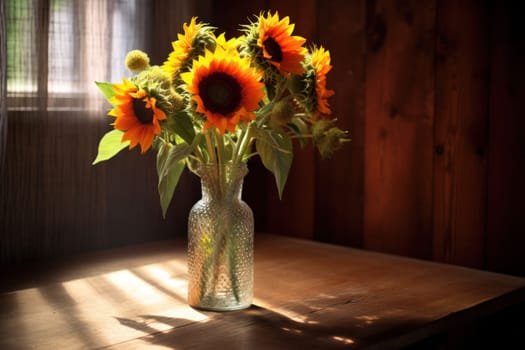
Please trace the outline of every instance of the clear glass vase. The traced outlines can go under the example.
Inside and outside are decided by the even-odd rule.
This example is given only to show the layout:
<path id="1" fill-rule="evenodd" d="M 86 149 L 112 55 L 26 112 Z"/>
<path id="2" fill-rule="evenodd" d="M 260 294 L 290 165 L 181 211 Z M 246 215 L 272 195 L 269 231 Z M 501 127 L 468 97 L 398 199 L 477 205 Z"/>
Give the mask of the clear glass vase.
<path id="1" fill-rule="evenodd" d="M 188 292 L 188 302 L 190 306 L 200 309 L 218 311 L 237 310 L 249 307 L 252 303 L 253 293 L 253 250 L 254 220 L 252 210 L 241 198 L 243 179 L 248 171 L 245 163 L 237 166 L 232 166 L 228 164 L 218 165 L 203 165 L 194 171 L 201 179 L 202 198 L 194 205 L 190 211 L 188 223 L 188 271 L 189 275 Z"/>

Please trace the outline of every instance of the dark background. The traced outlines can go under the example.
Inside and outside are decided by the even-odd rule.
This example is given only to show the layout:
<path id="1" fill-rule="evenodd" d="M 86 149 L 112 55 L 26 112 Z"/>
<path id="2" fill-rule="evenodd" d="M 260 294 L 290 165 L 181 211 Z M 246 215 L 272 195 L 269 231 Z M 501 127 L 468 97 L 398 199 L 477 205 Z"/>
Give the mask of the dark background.
<path id="1" fill-rule="evenodd" d="M 296 24 L 295 33 L 329 49 L 334 67 L 328 78 L 328 87 L 337 91 L 330 101 L 341 128 L 349 130 L 352 140 L 332 160 L 321 160 L 311 147 L 296 150 L 294 163 L 282 201 L 278 200 L 273 178 L 258 161 L 251 162 L 243 196 L 255 212 L 257 230 L 525 276 L 525 121 L 523 112 L 525 45 L 518 6 L 512 1 L 421 0 L 403 1 L 329 0 L 199 1 L 195 15 L 230 35 L 238 35 L 239 25 L 264 9 L 278 10 Z M 186 235 L 186 214 L 200 195 L 197 177 L 184 173 L 165 221 L 162 217 L 156 187 L 155 154 L 124 151 L 109 162 L 91 166 L 99 139 L 107 129 L 107 119 L 82 113 L 74 117 L 56 112 L 35 116 L 28 113 L 8 113 L 7 155 L 0 173 L 0 261 L 5 264 L 54 259 L 82 252 Z M 171 1 L 151 1 L 152 28 L 150 53 L 153 63 L 162 64 L 171 49 L 170 43 L 182 29 L 181 23 L 170 22 Z"/>

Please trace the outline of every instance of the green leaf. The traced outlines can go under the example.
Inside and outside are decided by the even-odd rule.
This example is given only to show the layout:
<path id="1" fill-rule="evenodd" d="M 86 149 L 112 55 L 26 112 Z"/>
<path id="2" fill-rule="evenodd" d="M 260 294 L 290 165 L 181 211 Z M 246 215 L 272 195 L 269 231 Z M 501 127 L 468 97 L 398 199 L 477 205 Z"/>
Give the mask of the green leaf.
<path id="1" fill-rule="evenodd" d="M 114 129 L 105 134 L 101 139 L 99 143 L 98 150 L 97 158 L 93 161 L 92 166 L 100 162 L 110 159 L 118 153 L 123 149 L 130 145 L 129 141 L 121 142 L 124 132 Z"/>
<path id="2" fill-rule="evenodd" d="M 267 129 L 258 131 L 256 142 L 256 149 L 260 156 L 263 164 L 274 175 L 279 195 L 279 198 L 282 198 L 282 193 L 284 189 L 292 162 L 293 158 L 292 147 L 292 142 L 290 138 L 287 134 L 280 133 L 273 130 L 265 130 Z"/>
<path id="3" fill-rule="evenodd" d="M 164 142 L 159 149 L 157 156 L 157 169 L 159 181 L 158 184 L 158 189 L 160 197 L 160 201 L 163 217 L 165 217 L 168 208 L 173 196 L 176 186 L 185 167 L 184 159 L 191 154 L 193 147 L 183 143 L 173 146 Z"/>
<path id="4" fill-rule="evenodd" d="M 304 121 L 299 117 L 295 117 L 288 123 L 286 125 L 291 132 L 295 135 L 298 141 L 301 148 L 304 148 L 308 143 L 309 138 L 308 137 L 309 132 L 308 127 Z"/>
<path id="5" fill-rule="evenodd" d="M 170 144 L 162 141 L 159 141 L 159 145 L 157 153 L 157 158 L 156 165 L 158 177 L 160 178 L 164 169 L 167 157 L 169 153 L 171 146 Z"/>
<path id="6" fill-rule="evenodd" d="M 116 94 L 112 83 L 102 82 L 95 82 L 95 83 L 102 92 L 103 94 L 108 100 L 115 96 Z"/>
<path id="7" fill-rule="evenodd" d="M 171 118 L 172 122 L 170 124 L 170 128 L 184 140 L 188 144 L 192 144 L 193 140 L 195 136 L 195 132 L 192 120 L 190 115 L 183 111 L 182 112 L 178 112 L 174 114 L 173 118 Z"/>

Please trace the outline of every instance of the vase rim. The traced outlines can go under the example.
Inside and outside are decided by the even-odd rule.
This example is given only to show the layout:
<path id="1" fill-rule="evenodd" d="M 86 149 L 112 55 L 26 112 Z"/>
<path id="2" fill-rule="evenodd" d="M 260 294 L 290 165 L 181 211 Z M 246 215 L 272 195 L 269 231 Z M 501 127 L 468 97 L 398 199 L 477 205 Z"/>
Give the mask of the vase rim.
<path id="1" fill-rule="evenodd" d="M 190 169 L 193 173 L 200 177 L 205 173 L 211 169 L 216 169 L 221 163 L 213 162 L 207 163 L 199 163 L 194 169 Z M 222 163 L 226 168 L 228 173 L 234 169 L 238 169 L 238 170 L 243 178 L 248 172 L 248 167 L 246 162 L 240 162 L 234 165 L 231 161 L 226 163 Z"/>

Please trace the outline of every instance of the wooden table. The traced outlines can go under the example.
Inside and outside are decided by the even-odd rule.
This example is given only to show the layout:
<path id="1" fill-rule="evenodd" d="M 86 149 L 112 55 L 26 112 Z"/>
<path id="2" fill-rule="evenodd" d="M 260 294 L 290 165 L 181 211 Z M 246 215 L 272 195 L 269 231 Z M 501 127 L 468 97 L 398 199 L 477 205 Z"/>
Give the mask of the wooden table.
<path id="1" fill-rule="evenodd" d="M 203 349 L 265 349 L 398 348 L 405 347 L 427 349 L 469 345 L 506 344 L 521 336 L 525 296 L 525 279 L 470 269 L 266 234 L 257 234 L 255 246 L 255 304 L 247 310 L 223 313 L 197 311 L 185 305 L 186 285 L 185 241 L 181 240 L 167 241 L 100 252 L 45 266 L 11 269 L 3 268 L 0 288 L 0 349 Z"/>

